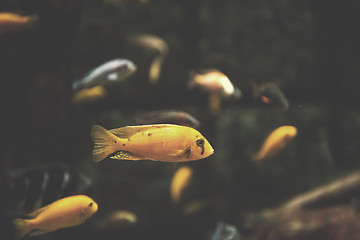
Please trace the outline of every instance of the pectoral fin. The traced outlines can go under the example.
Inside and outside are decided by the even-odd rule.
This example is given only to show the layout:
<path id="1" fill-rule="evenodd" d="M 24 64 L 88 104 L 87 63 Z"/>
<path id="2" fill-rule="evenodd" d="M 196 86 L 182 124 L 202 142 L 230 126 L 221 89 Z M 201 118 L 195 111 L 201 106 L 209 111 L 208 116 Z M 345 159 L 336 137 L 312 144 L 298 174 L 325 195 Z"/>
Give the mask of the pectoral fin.
<path id="1" fill-rule="evenodd" d="M 30 235 L 28 236 L 37 236 L 45 234 L 49 232 L 50 231 L 40 230 L 34 230 L 28 234 Z"/>
<path id="2" fill-rule="evenodd" d="M 48 205 L 44 207 L 36 210 L 28 214 L 27 216 L 31 218 L 35 218 L 42 212 L 46 210 L 49 206 L 50 205 Z"/>
<path id="3" fill-rule="evenodd" d="M 126 160 L 143 160 L 144 158 L 137 156 L 128 151 L 125 151 L 121 150 L 116 152 L 111 156 L 110 157 L 111 159 Z"/>

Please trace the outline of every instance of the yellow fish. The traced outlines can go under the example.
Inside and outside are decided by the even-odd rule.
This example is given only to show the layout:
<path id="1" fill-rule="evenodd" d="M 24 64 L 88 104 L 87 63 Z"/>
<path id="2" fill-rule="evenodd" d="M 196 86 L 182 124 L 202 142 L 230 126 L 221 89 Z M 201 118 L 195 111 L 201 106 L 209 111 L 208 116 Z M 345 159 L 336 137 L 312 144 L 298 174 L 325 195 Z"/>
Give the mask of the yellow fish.
<path id="1" fill-rule="evenodd" d="M 147 50 L 155 53 L 156 55 L 153 60 L 150 66 L 149 71 L 149 79 L 151 84 L 157 84 L 159 80 L 163 63 L 169 52 L 169 47 L 167 43 L 161 38 L 155 35 L 147 34 L 140 34 L 138 35 L 133 35 L 129 37 L 129 39 L 132 43 L 137 45 Z"/>
<path id="2" fill-rule="evenodd" d="M 192 168 L 191 168 L 187 166 L 183 166 L 176 171 L 172 179 L 170 186 L 170 192 L 171 198 L 174 203 L 176 203 L 179 201 L 182 194 L 185 188 L 188 186 L 192 176 L 193 171 Z"/>
<path id="3" fill-rule="evenodd" d="M 98 162 L 109 156 L 113 159 L 126 160 L 142 160 L 147 159 L 166 162 L 178 162 L 198 160 L 210 156 L 214 151 L 209 142 L 196 130 L 192 128 L 183 126 L 168 124 L 155 124 L 153 125 L 130 126 L 109 130 L 109 131 L 100 126 L 96 125 L 92 126 L 91 137 L 94 143 L 93 156 L 93 161 Z"/>
<path id="4" fill-rule="evenodd" d="M 12 32 L 25 27 L 31 27 L 36 26 L 38 21 L 38 17 L 37 15 L 23 16 L 13 13 L 3 12 L 4 13 L 0 13 L 0 34 L 10 32 Z"/>
<path id="5" fill-rule="evenodd" d="M 105 98 L 107 95 L 107 90 L 101 85 L 90 88 L 86 88 L 82 89 L 75 93 L 73 95 L 71 98 L 71 102 L 75 104 L 81 103 L 85 103 L 92 102 Z"/>
<path id="6" fill-rule="evenodd" d="M 297 129 L 293 126 L 286 125 L 278 128 L 273 131 L 267 138 L 259 151 L 254 155 L 254 159 L 253 159 L 258 165 L 262 164 L 262 160 L 266 158 L 270 157 L 276 154 L 291 141 L 297 134 Z"/>
<path id="7" fill-rule="evenodd" d="M 21 219 L 19 218 L 14 220 L 15 234 L 15 239 L 20 239 L 27 235 L 30 231 L 36 230 L 40 232 L 39 234 L 42 234 L 54 231 L 63 228 L 79 225 L 86 221 L 90 217 L 97 211 L 98 207 L 97 203 L 89 197 L 84 195 L 75 195 L 58 200 L 52 203 L 29 214 L 28 217 L 31 217 L 33 219 Z"/>

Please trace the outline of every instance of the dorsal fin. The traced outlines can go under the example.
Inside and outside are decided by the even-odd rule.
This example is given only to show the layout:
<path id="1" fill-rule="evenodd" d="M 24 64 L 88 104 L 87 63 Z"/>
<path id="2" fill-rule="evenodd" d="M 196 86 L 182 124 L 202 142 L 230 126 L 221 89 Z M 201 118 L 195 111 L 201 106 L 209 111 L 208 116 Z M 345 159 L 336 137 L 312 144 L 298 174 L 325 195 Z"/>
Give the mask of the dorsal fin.
<path id="1" fill-rule="evenodd" d="M 133 126 L 128 126 L 120 128 L 109 130 L 110 132 L 120 138 L 126 139 L 139 132 L 141 132 L 153 129 L 165 127 L 169 126 L 173 126 L 175 125 L 167 124 L 155 124 L 151 125 Z"/>
<path id="2" fill-rule="evenodd" d="M 26 217 L 35 218 L 41 213 L 47 209 L 48 209 L 48 207 L 52 204 L 45 206 L 34 211 L 26 215 L 28 216 Z"/>

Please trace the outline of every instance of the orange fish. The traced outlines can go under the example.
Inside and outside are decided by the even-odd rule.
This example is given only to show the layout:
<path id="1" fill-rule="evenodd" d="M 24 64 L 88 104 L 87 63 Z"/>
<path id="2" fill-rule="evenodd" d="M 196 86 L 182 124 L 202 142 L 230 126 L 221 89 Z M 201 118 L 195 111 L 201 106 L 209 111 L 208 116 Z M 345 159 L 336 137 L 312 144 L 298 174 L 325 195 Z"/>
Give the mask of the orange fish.
<path id="1" fill-rule="evenodd" d="M 98 162 L 108 157 L 121 160 L 142 160 L 147 159 L 166 162 L 176 162 L 191 161 L 205 158 L 213 154 L 214 150 L 205 137 L 195 129 L 189 127 L 169 124 L 156 124 L 152 125 L 129 126 L 110 130 L 109 131 L 98 125 L 93 126 L 91 133 L 91 137 L 94 143 L 93 156 L 93 161 Z"/>
<path id="2" fill-rule="evenodd" d="M 273 131 L 267 138 L 259 151 L 254 155 L 254 159 L 253 160 L 259 165 L 261 165 L 264 159 L 268 158 L 275 155 L 292 140 L 297 134 L 297 129 L 293 126 L 286 125 L 278 128 Z"/>
<path id="3" fill-rule="evenodd" d="M 31 217 L 33 219 L 15 219 L 13 223 L 14 223 L 16 235 L 15 238 L 18 239 L 22 238 L 32 231 L 34 230 L 38 232 L 35 234 L 42 234 L 54 231 L 63 228 L 75 226 L 79 225 L 86 221 L 90 217 L 98 210 L 98 206 L 96 202 L 89 197 L 85 195 L 77 195 L 63 198 L 52 203 L 29 214 L 28 217 Z"/>
<path id="4" fill-rule="evenodd" d="M 71 98 L 71 102 L 75 104 L 81 103 L 85 103 L 94 102 L 101 99 L 105 98 L 107 95 L 107 90 L 101 85 L 90 88 L 86 88 L 82 89 L 75 93 L 73 95 Z"/>
<path id="5" fill-rule="evenodd" d="M 191 168 L 187 166 L 183 166 L 176 171 L 172 179 L 170 186 L 170 192 L 171 198 L 174 203 L 177 203 L 180 199 L 186 187 L 188 186 L 192 176 L 193 172 L 192 168 Z"/>
<path id="6" fill-rule="evenodd" d="M 0 34 L 12 32 L 27 27 L 33 27 L 37 25 L 38 21 L 38 16 L 36 15 L 22 16 L 17 14 L 4 12 L 0 14 Z"/>

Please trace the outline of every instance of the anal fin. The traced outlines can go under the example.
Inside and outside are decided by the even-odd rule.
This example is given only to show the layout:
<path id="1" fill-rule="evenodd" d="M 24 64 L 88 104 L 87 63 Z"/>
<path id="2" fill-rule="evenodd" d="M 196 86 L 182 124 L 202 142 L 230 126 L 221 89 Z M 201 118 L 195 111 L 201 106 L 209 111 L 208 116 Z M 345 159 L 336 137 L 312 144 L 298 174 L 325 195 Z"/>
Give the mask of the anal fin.
<path id="1" fill-rule="evenodd" d="M 34 236 L 39 236 L 47 233 L 50 231 L 40 230 L 36 230 L 38 229 L 34 230 L 33 231 L 29 233 L 29 236 L 33 237 Z"/>
<path id="2" fill-rule="evenodd" d="M 145 158 L 137 156 L 128 151 L 121 150 L 116 152 L 110 156 L 111 159 L 124 160 L 142 160 Z"/>

